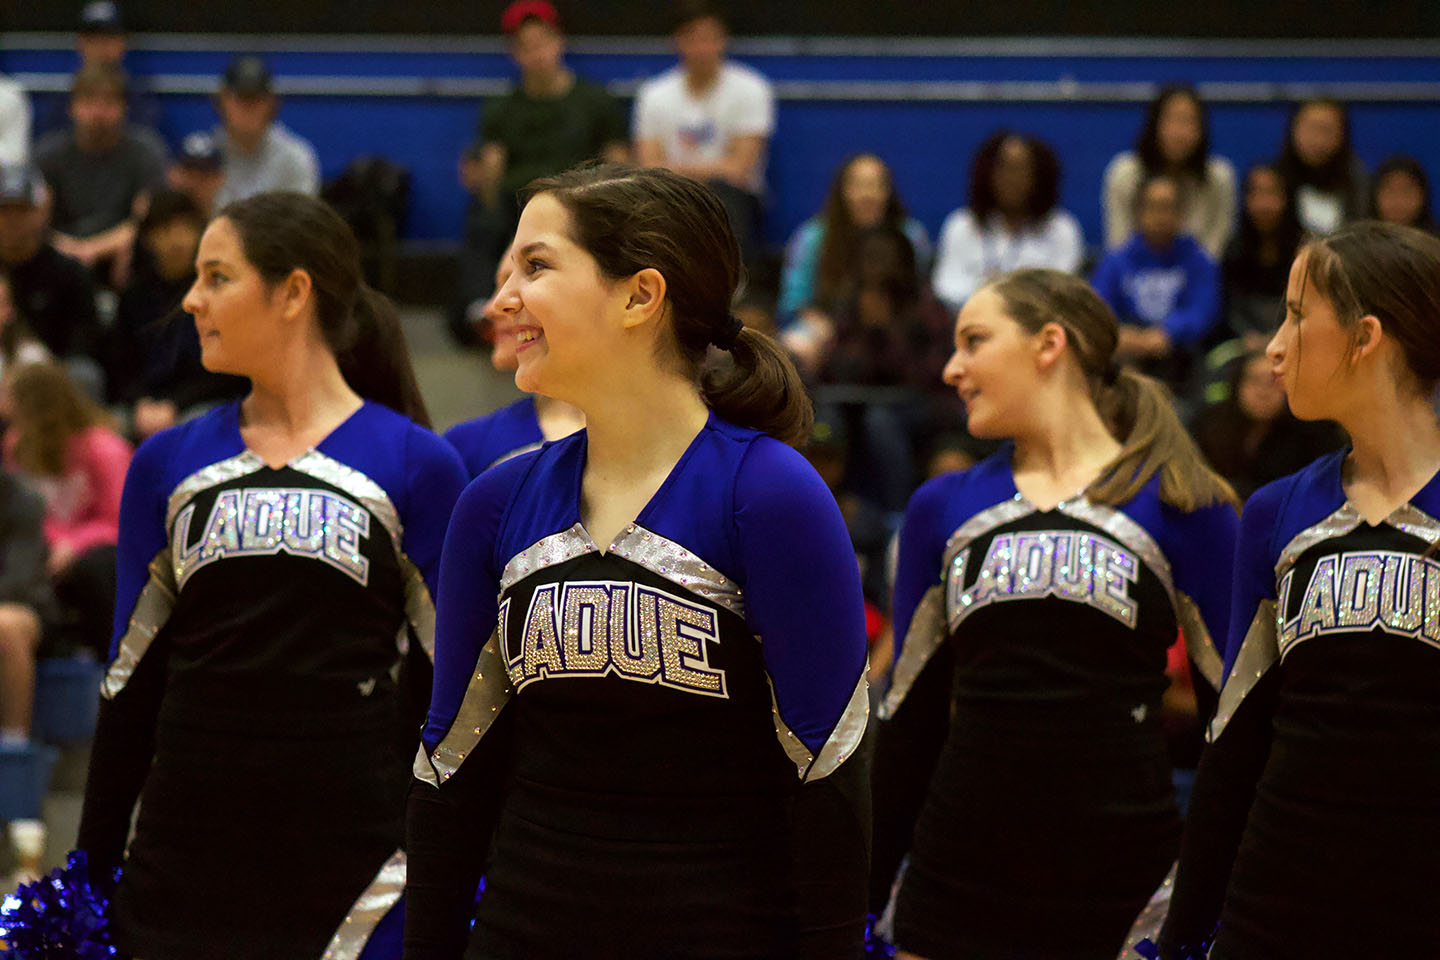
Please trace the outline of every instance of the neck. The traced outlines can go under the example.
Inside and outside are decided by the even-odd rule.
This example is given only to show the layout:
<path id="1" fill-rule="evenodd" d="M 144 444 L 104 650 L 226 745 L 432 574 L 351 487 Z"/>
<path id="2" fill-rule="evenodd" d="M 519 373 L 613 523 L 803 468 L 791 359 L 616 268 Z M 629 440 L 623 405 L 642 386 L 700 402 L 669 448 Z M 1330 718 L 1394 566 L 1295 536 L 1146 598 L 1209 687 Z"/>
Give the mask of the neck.
<path id="1" fill-rule="evenodd" d="M 1121 445 L 1109 432 L 1088 396 L 1081 397 L 1072 393 L 1039 403 L 1039 413 L 1028 429 L 1014 437 L 1015 447 L 1013 467 L 1016 472 L 1033 472 L 1060 480 L 1073 480 L 1076 489 L 1087 486 L 1120 451 Z"/>
<path id="2" fill-rule="evenodd" d="M 83 134 L 77 133 L 76 142 L 80 149 L 86 152 L 99 152 L 115 146 L 120 141 L 120 131 L 114 131 L 92 132 Z"/>
<path id="3" fill-rule="evenodd" d="M 563 401 L 537 394 L 534 398 L 536 417 L 540 424 L 542 433 L 547 440 L 553 440 L 566 436 L 586 426 L 585 414 L 578 408 Z"/>
<path id="4" fill-rule="evenodd" d="M 998 211 L 1008 229 L 1012 232 L 1019 232 L 1026 224 L 1028 219 L 1027 212 L 1023 210 L 1010 210 L 1000 209 Z"/>
<path id="5" fill-rule="evenodd" d="M 362 400 L 343 378 L 333 353 L 321 343 L 308 343 L 298 348 L 281 347 L 262 373 L 251 373 L 252 389 L 242 404 L 242 421 L 248 425 L 265 424 L 292 434 L 302 434 L 313 428 L 346 416 L 360 406 Z"/>
<path id="6" fill-rule="evenodd" d="M 643 475 L 660 463 L 674 463 L 707 421 L 708 409 L 693 383 L 680 376 L 655 373 L 636 377 L 624 387 L 599 392 L 600 399 L 582 406 L 587 436 L 587 471 L 599 470 L 607 474 Z"/>
<path id="7" fill-rule="evenodd" d="M 1433 475 L 1440 463 L 1440 421 L 1429 399 L 1422 397 L 1401 398 L 1392 387 L 1385 391 L 1389 396 L 1357 404 L 1355 412 L 1341 421 L 1352 441 L 1350 480 L 1372 484 L 1381 491 L 1397 495 L 1412 491 Z"/>
<path id="8" fill-rule="evenodd" d="M 269 130 L 268 126 L 258 132 L 239 134 L 232 131 L 228 131 L 229 140 L 236 148 L 245 153 L 253 153 L 258 150 Z"/>
<path id="9" fill-rule="evenodd" d="M 522 77 L 522 87 L 525 93 L 533 97 L 543 98 L 558 97 L 569 91 L 575 75 L 566 68 L 561 66 L 553 70 L 527 72 Z"/>
<path id="10" fill-rule="evenodd" d="M 701 93 L 709 89 L 718 77 L 719 65 L 712 67 L 708 66 L 698 67 L 686 66 L 686 78 L 687 86 L 691 92 Z"/>

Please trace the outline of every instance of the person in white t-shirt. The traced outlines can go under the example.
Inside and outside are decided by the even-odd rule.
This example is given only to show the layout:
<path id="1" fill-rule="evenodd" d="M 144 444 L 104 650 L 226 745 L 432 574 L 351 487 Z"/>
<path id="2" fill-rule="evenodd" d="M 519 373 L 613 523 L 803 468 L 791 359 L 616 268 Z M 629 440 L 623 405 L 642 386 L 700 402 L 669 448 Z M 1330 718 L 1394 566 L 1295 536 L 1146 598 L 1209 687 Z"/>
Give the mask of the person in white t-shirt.
<path id="1" fill-rule="evenodd" d="M 13 79 L 0 74 L 0 165 L 23 165 L 28 158 L 31 128 L 31 111 L 28 97 L 23 87 Z"/>
<path id="2" fill-rule="evenodd" d="M 768 80 L 754 69 L 725 59 L 729 31 L 719 13 L 706 2 L 681 2 L 672 35 L 681 63 L 644 83 L 637 93 L 633 117 L 635 153 L 642 166 L 662 166 L 707 184 L 718 194 L 725 206 L 747 262 L 753 261 L 759 242 L 767 144 L 775 125 L 774 95 Z"/>

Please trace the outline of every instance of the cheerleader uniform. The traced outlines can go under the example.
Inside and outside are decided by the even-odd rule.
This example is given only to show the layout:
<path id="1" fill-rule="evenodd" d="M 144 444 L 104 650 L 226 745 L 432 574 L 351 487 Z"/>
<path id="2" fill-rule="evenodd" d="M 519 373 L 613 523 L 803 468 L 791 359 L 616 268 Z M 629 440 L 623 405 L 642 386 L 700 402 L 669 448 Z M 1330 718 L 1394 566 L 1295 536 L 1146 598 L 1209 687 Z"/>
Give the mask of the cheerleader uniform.
<path id="1" fill-rule="evenodd" d="M 1155 478 L 1128 503 L 1112 508 L 1079 496 L 1040 511 L 1016 491 L 1011 470 L 1012 446 L 967 470 L 931 480 L 913 496 L 902 531 L 895 594 L 896 659 L 890 688 L 882 706 L 875 775 L 876 818 L 872 905 L 885 905 L 907 851 L 893 906 L 894 943 L 929 960 L 1116 957 L 1128 928 L 1172 864 L 1181 831 L 1159 711 L 1168 649 L 1182 627 L 1196 669 L 1217 680 L 1222 661 L 1209 639 L 1228 613 L 1228 563 L 1234 540 L 1236 513 L 1224 504 L 1186 514 L 1160 501 Z"/>
<path id="2" fill-rule="evenodd" d="M 1163 957 L 1197 957 L 1220 921 L 1211 958 L 1263 958 L 1440 957 L 1440 924 L 1432 902 L 1440 883 L 1440 560 L 1427 555 L 1440 536 L 1440 475 L 1378 525 L 1371 526 L 1348 501 L 1341 485 L 1344 450 L 1257 491 L 1246 505 L 1237 553 L 1226 679 L 1194 791 L 1172 906 L 1159 943 Z"/>
<path id="3" fill-rule="evenodd" d="M 854 756 L 866 727 L 865 634 L 858 570 L 837 506 L 819 478 L 796 450 L 711 415 L 651 501 L 603 552 L 580 523 L 580 494 L 588 440 L 584 430 L 487 471 L 462 494 L 448 535 L 442 567 L 435 689 L 409 810 L 406 957 L 458 959 L 467 943 L 476 881 L 484 869 L 486 879 L 468 955 L 506 960 L 855 957 L 862 946 L 868 830 L 867 769 Z"/>
<path id="4" fill-rule="evenodd" d="M 491 467 L 510 458 L 538 449 L 545 441 L 538 419 L 534 397 L 527 396 L 490 414 L 459 423 L 445 432 L 444 437 L 458 451 L 470 477 L 474 478 Z"/>
<path id="5" fill-rule="evenodd" d="M 409 728 L 401 751 L 403 651 L 433 650 L 432 590 L 446 521 L 465 479 L 457 455 L 441 439 L 387 408 L 367 402 L 316 446 L 277 469 L 243 446 L 237 401 L 149 439 L 137 453 L 127 477 L 121 512 L 115 640 L 92 753 L 79 839 L 100 874 L 120 864 L 137 796 L 141 807 L 111 909 L 114 939 L 123 952 L 152 960 L 338 960 L 360 956 L 370 932 L 400 897 L 404 882 L 403 815 L 407 760 L 419 722 Z"/>

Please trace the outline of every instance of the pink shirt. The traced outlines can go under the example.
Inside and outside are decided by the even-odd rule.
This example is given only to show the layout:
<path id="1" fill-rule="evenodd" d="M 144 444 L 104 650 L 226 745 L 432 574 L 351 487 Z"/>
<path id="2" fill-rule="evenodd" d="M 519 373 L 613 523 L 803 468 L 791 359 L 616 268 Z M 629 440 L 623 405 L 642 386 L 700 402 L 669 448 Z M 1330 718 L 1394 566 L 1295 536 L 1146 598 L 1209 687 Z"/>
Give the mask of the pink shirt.
<path id="1" fill-rule="evenodd" d="M 67 458 L 67 474 L 59 477 L 33 475 L 20 470 L 14 463 L 14 431 L 5 438 L 4 451 L 7 468 L 22 474 L 46 501 L 45 537 L 52 551 L 64 549 L 77 556 L 94 547 L 115 544 L 118 538 L 119 513 L 124 480 L 133 452 L 131 445 L 112 429 L 97 425 L 83 431 L 71 440 Z"/>

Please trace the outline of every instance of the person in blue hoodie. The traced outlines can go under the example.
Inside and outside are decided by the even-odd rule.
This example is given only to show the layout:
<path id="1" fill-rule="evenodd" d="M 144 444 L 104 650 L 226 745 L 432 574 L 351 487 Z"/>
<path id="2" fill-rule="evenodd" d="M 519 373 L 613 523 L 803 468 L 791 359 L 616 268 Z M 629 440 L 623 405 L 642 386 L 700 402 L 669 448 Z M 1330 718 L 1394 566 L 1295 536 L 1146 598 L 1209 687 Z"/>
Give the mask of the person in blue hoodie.
<path id="1" fill-rule="evenodd" d="M 1195 238 L 1182 232 L 1185 199 L 1180 184 L 1171 176 L 1158 174 L 1145 180 L 1137 199 L 1137 231 L 1123 247 L 1107 255 L 1096 270 L 1091 285 L 1116 313 L 1121 325 L 1116 361 L 1131 363 L 1148 374 L 1177 385 L 1184 381 L 1192 357 L 1215 323 L 1219 310 L 1219 274 L 1214 261 Z"/>

